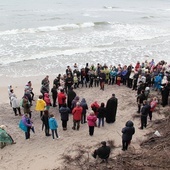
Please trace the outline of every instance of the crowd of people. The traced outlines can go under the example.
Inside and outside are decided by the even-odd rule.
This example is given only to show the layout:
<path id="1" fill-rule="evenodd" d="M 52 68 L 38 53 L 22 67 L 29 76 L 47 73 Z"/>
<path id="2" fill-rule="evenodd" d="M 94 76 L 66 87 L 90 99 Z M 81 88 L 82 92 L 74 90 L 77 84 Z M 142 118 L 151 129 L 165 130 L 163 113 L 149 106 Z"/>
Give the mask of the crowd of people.
<path id="1" fill-rule="evenodd" d="M 162 98 L 161 103 L 164 108 L 168 103 L 168 99 L 170 87 L 169 79 L 170 77 L 170 66 L 165 61 L 161 61 L 156 64 L 153 58 L 150 62 L 146 61 L 141 63 L 138 61 L 134 67 L 131 63 L 129 66 L 120 64 L 116 67 L 111 65 L 108 67 L 106 64 L 102 65 L 98 63 L 95 67 L 92 63 L 91 67 L 87 62 L 84 68 L 79 69 L 77 64 L 75 63 L 73 67 L 67 66 L 65 73 L 64 75 L 59 74 L 53 81 L 53 86 L 50 90 L 50 85 L 49 76 L 47 76 L 42 80 L 39 98 L 36 100 L 35 109 L 36 111 L 40 112 L 40 118 L 42 121 L 42 131 L 45 126 L 45 135 L 50 136 L 54 139 L 59 137 L 57 130 L 58 126 L 57 120 L 53 114 L 50 114 L 50 107 L 58 107 L 62 123 L 62 127 L 64 131 L 67 130 L 67 123 L 69 120 L 69 115 L 72 114 L 73 120 L 73 130 L 80 130 L 80 125 L 86 123 L 89 125 L 89 135 L 93 137 L 95 127 L 104 127 L 105 121 L 106 119 L 106 123 L 114 123 L 116 120 L 116 115 L 118 104 L 118 100 L 114 93 L 108 101 L 103 101 L 102 103 L 98 103 L 98 101 L 94 101 L 89 107 L 84 97 L 81 101 L 74 90 L 80 88 L 91 88 L 95 87 L 101 90 L 105 90 L 105 84 L 111 85 L 123 86 L 136 91 L 137 107 L 137 111 L 141 116 L 141 125 L 140 129 L 146 128 L 148 115 L 150 120 L 152 120 L 152 113 L 157 105 L 159 100 L 155 97 L 150 101 L 148 101 L 148 97 L 151 90 L 155 90 Z M 32 119 L 32 113 L 31 109 L 34 99 L 34 95 L 31 80 L 25 85 L 24 94 L 22 100 L 18 100 L 11 85 L 8 89 L 10 104 L 13 109 L 15 116 L 19 114 L 22 118 L 19 126 L 25 133 L 26 140 L 30 138 L 30 130 L 34 132 L 34 127 Z M 122 130 L 122 149 L 123 151 L 127 150 L 135 130 L 133 122 L 130 120 L 126 122 L 125 126 Z M 23 108 L 25 114 L 21 115 L 21 107 Z M 93 111 L 86 115 L 89 108 Z M 96 151 L 93 156 L 96 157 L 97 151 Z M 104 147 L 107 144 L 102 143 Z"/>

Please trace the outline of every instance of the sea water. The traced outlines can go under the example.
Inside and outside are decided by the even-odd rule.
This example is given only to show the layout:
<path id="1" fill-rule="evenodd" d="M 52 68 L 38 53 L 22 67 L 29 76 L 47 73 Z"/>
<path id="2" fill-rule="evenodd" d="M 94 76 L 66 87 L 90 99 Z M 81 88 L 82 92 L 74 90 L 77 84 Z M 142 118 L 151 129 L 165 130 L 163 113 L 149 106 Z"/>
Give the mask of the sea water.
<path id="1" fill-rule="evenodd" d="M 96 65 L 98 63 L 117 66 L 118 64 L 127 65 L 131 63 L 134 64 L 138 61 L 149 61 L 153 58 L 157 61 L 163 60 L 170 61 L 170 0 L 107 0 L 49 0 L 7 0 L 9 1 L 0 0 L 0 75 L 15 77 L 44 75 L 48 74 L 56 75 L 60 73 L 64 73 L 67 65 L 73 66 L 76 62 L 80 68 L 85 67 L 86 62 L 87 63 Z"/>

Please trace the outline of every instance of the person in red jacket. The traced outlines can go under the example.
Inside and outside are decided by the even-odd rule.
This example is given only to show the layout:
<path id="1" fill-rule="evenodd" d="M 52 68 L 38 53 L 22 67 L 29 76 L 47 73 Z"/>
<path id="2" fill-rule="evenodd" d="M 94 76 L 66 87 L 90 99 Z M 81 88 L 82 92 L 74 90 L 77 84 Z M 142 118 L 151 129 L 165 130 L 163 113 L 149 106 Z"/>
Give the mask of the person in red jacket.
<path id="1" fill-rule="evenodd" d="M 59 108 L 64 104 L 66 103 L 66 96 L 63 89 L 62 88 L 58 94 L 58 100 Z"/>
<path id="2" fill-rule="evenodd" d="M 46 104 L 46 110 L 50 110 L 49 109 L 51 105 L 51 101 L 48 93 L 44 93 L 44 100 Z"/>
<path id="3" fill-rule="evenodd" d="M 93 136 L 94 132 L 94 127 L 96 126 L 96 122 L 97 118 L 95 114 L 93 113 L 95 112 L 91 112 L 90 115 L 87 116 L 87 118 L 89 129 L 89 135 L 92 136 Z"/>
<path id="4" fill-rule="evenodd" d="M 94 112 L 97 117 L 98 114 L 98 110 L 100 106 L 99 105 L 96 100 L 95 103 L 94 101 L 91 105 L 91 108 Z"/>
<path id="5" fill-rule="evenodd" d="M 73 117 L 73 125 L 72 129 L 75 130 L 76 128 L 78 131 L 80 127 L 80 123 L 82 115 L 83 108 L 80 106 L 80 102 L 78 102 L 77 101 L 76 106 L 72 111 Z"/>

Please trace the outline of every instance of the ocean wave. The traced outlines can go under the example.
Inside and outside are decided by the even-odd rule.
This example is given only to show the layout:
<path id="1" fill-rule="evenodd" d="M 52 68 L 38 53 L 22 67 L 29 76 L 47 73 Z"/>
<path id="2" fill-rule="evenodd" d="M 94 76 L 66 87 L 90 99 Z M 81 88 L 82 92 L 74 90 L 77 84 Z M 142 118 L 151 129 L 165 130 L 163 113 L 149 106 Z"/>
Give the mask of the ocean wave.
<path id="1" fill-rule="evenodd" d="M 17 29 L 2 31 L 1 30 L 0 35 L 9 35 L 17 34 L 32 33 L 30 34 L 35 33 L 42 32 L 59 31 L 69 30 L 78 29 L 92 27 L 102 25 L 107 25 L 110 23 L 108 22 L 85 22 L 85 23 L 69 24 L 54 26 L 47 26 L 35 28 L 29 28 Z M 59 19 L 57 18 L 52 18 L 55 19 Z"/>
<path id="2" fill-rule="evenodd" d="M 140 18 L 144 19 L 151 19 L 156 17 L 154 16 L 144 16 Z"/>

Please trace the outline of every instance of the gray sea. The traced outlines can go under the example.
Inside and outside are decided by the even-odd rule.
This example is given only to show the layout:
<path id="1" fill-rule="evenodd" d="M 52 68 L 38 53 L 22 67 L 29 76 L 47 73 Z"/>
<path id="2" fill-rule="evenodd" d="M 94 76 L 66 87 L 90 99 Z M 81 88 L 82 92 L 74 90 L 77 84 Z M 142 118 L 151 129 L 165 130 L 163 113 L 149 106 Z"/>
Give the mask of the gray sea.
<path id="1" fill-rule="evenodd" d="M 83 0 L 5 0 L 0 0 L 0 75 L 3 75 L 12 77 L 33 76 L 50 74 L 54 75 L 60 73 L 64 73 L 67 65 L 73 66 L 74 63 L 77 63 L 79 67 L 84 67 L 86 63 L 93 64 L 99 63 L 111 65 L 136 63 L 136 61 L 140 61 L 151 60 L 153 57 L 156 61 L 163 60 L 170 61 L 170 0 Z"/>

